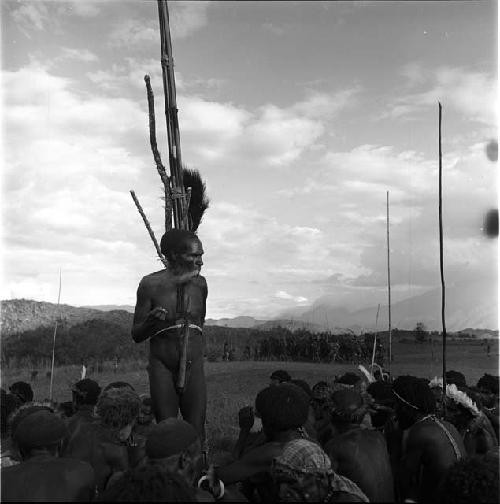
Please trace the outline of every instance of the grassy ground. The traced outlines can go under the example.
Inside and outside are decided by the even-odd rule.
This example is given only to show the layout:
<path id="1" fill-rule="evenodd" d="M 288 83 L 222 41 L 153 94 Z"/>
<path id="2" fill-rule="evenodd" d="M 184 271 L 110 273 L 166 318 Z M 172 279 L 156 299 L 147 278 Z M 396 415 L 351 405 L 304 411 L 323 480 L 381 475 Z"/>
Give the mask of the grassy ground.
<path id="1" fill-rule="evenodd" d="M 294 377 L 307 381 L 311 386 L 319 380 L 331 380 L 336 376 L 355 368 L 354 364 L 320 364 L 301 362 L 249 361 L 235 361 L 233 362 L 209 362 L 205 364 L 208 394 L 207 423 L 207 436 L 212 454 L 219 455 L 230 448 L 238 433 L 237 413 L 240 408 L 246 405 L 253 405 L 256 394 L 269 383 L 269 377 L 272 371 L 281 368 L 285 369 Z M 492 355 L 488 357 L 484 345 L 456 345 L 449 344 L 447 356 L 447 368 L 463 372 L 469 384 L 475 384 L 484 373 L 498 375 L 498 346 L 492 346 Z M 433 348 L 429 345 L 399 344 L 393 347 L 394 361 L 391 366 L 392 375 L 410 374 L 430 378 L 442 372 L 442 362 L 440 356 L 440 347 Z M 138 393 L 148 393 L 149 386 L 145 362 L 121 363 L 118 373 L 114 374 L 110 364 L 104 367 L 104 372 L 91 376 L 103 386 L 113 381 L 121 380 L 131 383 Z M 55 369 L 53 398 L 59 401 L 71 400 L 70 386 L 80 378 L 80 366 L 68 366 Z M 5 387 L 17 380 L 30 381 L 31 370 L 14 370 L 2 369 L 2 386 Z M 35 398 L 41 400 L 49 395 L 50 379 L 43 370 L 36 381 L 32 382 Z"/>

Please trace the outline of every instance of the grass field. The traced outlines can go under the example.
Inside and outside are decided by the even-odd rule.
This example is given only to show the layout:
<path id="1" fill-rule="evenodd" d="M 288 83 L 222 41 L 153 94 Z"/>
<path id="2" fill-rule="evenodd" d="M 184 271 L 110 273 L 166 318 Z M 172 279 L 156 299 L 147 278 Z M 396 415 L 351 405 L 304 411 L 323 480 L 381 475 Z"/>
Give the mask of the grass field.
<path id="1" fill-rule="evenodd" d="M 306 380 L 311 386 L 319 380 L 333 380 L 335 375 L 340 375 L 356 367 L 352 364 L 321 364 L 305 362 L 245 361 L 232 362 L 206 362 L 205 367 L 207 379 L 208 398 L 207 419 L 207 436 L 211 453 L 216 455 L 230 449 L 238 433 L 237 413 L 240 408 L 246 405 L 253 405 L 256 394 L 269 383 L 269 377 L 272 371 L 281 368 L 288 370 L 292 377 Z M 452 369 L 462 372 L 465 376 L 468 384 L 474 385 L 485 372 L 498 376 L 498 344 L 492 345 L 491 354 L 488 358 L 484 345 L 466 344 L 449 344 L 447 355 L 447 369 Z M 394 361 L 391 366 L 392 375 L 410 374 L 430 378 L 441 373 L 442 367 L 440 348 L 436 346 L 432 349 L 430 345 L 406 344 L 398 344 L 393 347 Z M 121 380 L 131 383 L 138 393 L 148 393 L 149 386 L 145 362 L 122 363 L 117 375 L 112 372 L 111 364 L 105 367 L 104 372 L 91 376 L 103 386 L 113 381 Z M 53 398 L 58 401 L 66 401 L 71 399 L 70 386 L 80 378 L 80 366 L 68 366 L 55 369 Z M 12 370 L 2 369 L 2 386 L 5 387 L 17 380 L 30 381 L 31 370 Z M 36 399 L 41 400 L 49 396 L 50 378 L 46 376 L 44 371 L 32 385 Z"/>

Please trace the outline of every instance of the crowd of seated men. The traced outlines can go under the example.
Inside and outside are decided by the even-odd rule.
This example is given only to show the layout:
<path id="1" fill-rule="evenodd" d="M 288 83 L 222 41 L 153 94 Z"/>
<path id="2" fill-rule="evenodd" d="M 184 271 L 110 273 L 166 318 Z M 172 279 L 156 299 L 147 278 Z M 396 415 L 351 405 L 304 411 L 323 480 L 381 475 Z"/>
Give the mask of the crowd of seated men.
<path id="1" fill-rule="evenodd" d="M 219 465 L 204 463 L 201 441 L 195 428 L 177 417 L 155 423 L 149 396 L 139 396 L 129 383 L 116 381 L 102 388 L 94 380 L 85 379 L 73 384 L 71 403 L 36 402 L 29 383 L 17 382 L 1 392 L 1 496 L 3 501 L 69 502 L 74 501 L 251 502 L 386 502 L 448 503 L 499 502 L 498 377 L 484 375 L 475 387 L 467 386 L 464 375 L 453 370 L 446 373 L 447 387 L 444 393 L 442 380 L 402 375 L 392 380 L 380 373 L 376 379 L 356 370 L 330 380 L 327 376 L 312 387 L 300 378 L 292 378 L 286 370 L 276 370 L 251 404 L 241 409 L 238 414 L 239 433 L 232 450 Z"/>

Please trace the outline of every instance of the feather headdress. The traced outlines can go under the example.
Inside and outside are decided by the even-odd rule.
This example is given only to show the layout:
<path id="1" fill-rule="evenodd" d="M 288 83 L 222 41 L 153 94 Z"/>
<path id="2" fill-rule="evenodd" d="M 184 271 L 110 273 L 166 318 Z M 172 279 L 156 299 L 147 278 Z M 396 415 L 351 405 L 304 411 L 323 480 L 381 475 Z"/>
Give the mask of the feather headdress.
<path id="1" fill-rule="evenodd" d="M 201 222 L 204 212 L 209 208 L 209 199 L 206 194 L 206 184 L 202 179 L 199 172 L 197 170 L 193 170 L 183 167 L 183 184 L 185 189 L 191 188 L 191 194 L 189 208 L 188 210 L 190 230 L 196 232 Z"/>
<path id="2" fill-rule="evenodd" d="M 362 365 L 358 365 L 358 369 L 362 372 L 370 384 L 376 381 L 374 376 Z"/>
<path id="3" fill-rule="evenodd" d="M 476 405 L 468 395 L 464 392 L 459 390 L 455 384 L 450 384 L 446 386 L 446 397 L 452 400 L 456 403 L 469 410 L 475 415 L 480 415 L 480 412 Z M 443 385 L 443 381 L 442 378 L 434 377 L 428 385 L 432 388 L 436 388 L 438 387 L 442 389 Z"/>

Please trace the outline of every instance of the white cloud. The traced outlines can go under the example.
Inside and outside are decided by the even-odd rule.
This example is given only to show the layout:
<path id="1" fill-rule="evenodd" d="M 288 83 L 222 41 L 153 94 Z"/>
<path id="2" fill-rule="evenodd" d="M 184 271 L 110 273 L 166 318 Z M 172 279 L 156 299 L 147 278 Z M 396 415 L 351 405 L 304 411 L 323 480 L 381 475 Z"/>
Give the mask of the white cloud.
<path id="1" fill-rule="evenodd" d="M 97 62 L 98 58 L 96 54 L 86 49 L 62 48 L 61 53 L 60 59 L 68 59 L 85 62 Z"/>
<path id="2" fill-rule="evenodd" d="M 210 2 L 206 1 L 201 2 L 197 1 L 184 1 L 182 2 L 172 2 L 169 6 L 170 30 L 172 39 L 187 37 L 204 27 L 207 22 L 207 12 Z M 129 47 L 147 43 L 159 43 L 160 37 L 158 22 L 156 17 L 147 21 L 136 19 L 130 19 L 117 23 L 109 35 L 109 42 L 112 47 Z"/>
<path id="3" fill-rule="evenodd" d="M 28 37 L 30 37 L 30 32 L 34 29 L 40 31 L 45 30 L 50 19 L 48 6 L 43 2 L 20 2 L 18 7 L 12 11 L 12 18 L 22 32 Z"/>
<path id="4" fill-rule="evenodd" d="M 496 114 L 497 106 L 497 84 L 496 77 L 483 72 L 472 72 L 461 68 L 447 67 L 443 66 L 432 71 L 424 68 L 420 64 L 413 63 L 404 67 L 401 72 L 406 78 L 409 86 L 414 88 L 420 86 L 424 90 L 408 94 L 404 94 L 393 99 L 388 112 L 385 117 L 412 119 L 415 114 L 431 106 L 436 107 L 439 100 L 445 108 L 450 107 L 461 114 L 468 120 L 473 120 L 488 125 L 495 125 L 497 118 Z"/>

